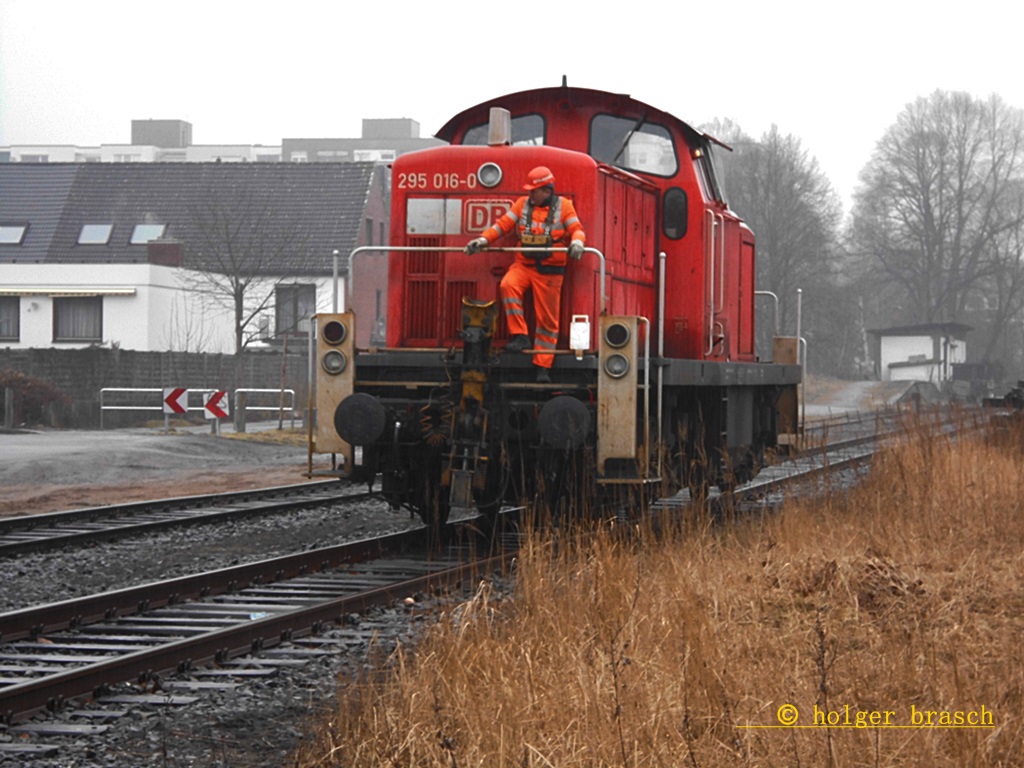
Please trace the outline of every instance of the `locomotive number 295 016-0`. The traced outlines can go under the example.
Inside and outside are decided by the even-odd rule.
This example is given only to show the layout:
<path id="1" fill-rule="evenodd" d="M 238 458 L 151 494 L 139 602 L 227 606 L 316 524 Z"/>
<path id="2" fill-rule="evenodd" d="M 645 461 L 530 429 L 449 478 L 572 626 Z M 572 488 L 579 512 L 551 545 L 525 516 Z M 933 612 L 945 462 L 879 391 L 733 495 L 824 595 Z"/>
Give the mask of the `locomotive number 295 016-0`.
<path id="1" fill-rule="evenodd" d="M 416 173 L 398 173 L 398 188 L 414 190 L 439 190 L 474 189 L 478 186 L 477 175 L 472 173 L 463 176 L 457 173 L 445 172 L 428 173 L 424 172 Z"/>

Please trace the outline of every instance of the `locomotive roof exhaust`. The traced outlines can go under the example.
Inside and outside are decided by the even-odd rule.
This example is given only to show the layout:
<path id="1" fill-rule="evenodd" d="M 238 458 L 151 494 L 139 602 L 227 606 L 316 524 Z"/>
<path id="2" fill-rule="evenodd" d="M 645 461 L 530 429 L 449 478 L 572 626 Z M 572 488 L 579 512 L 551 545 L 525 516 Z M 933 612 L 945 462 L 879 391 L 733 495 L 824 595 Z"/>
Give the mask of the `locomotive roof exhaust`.
<path id="1" fill-rule="evenodd" d="M 512 141 L 511 118 L 510 110 L 498 107 L 491 107 L 489 115 L 488 146 L 496 146 L 511 145 Z"/>

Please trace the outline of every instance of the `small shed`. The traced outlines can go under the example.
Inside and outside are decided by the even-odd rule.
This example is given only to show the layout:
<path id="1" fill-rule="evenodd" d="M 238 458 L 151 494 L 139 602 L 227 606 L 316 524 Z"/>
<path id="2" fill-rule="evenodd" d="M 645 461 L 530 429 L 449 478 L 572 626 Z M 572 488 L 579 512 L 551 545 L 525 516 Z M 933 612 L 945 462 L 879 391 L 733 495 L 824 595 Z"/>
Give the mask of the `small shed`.
<path id="1" fill-rule="evenodd" d="M 966 362 L 967 354 L 966 334 L 974 329 L 961 323 L 947 322 L 883 328 L 868 331 L 877 339 L 876 373 L 881 381 L 925 381 L 940 385 L 953 379 L 953 366 Z"/>

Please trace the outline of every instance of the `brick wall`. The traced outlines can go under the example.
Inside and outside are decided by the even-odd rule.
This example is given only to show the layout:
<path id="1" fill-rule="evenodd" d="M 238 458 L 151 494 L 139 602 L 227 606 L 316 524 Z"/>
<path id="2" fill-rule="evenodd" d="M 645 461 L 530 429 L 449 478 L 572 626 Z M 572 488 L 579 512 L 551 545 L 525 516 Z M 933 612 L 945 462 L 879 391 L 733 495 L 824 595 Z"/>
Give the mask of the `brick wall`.
<path id="1" fill-rule="evenodd" d="M 230 396 L 238 388 L 279 389 L 282 381 L 282 354 L 278 349 L 246 352 L 239 356 L 230 355 L 172 352 L 148 352 L 103 348 L 73 349 L 0 349 L 0 369 L 11 369 L 53 383 L 73 399 L 68 406 L 53 410 L 49 426 L 72 428 L 98 428 L 100 424 L 100 390 L 104 388 L 152 388 L 185 387 L 191 389 L 227 389 Z M 296 408 L 301 412 L 307 403 L 307 355 L 304 347 L 288 350 L 285 387 L 295 390 Z M 106 411 L 103 418 L 104 427 L 125 426 L 164 418 L 160 411 Z M 135 401 L 151 404 L 151 396 L 135 397 Z M 189 405 L 197 406 L 202 403 L 193 395 Z M 197 412 L 192 418 L 202 421 L 202 415 Z"/>

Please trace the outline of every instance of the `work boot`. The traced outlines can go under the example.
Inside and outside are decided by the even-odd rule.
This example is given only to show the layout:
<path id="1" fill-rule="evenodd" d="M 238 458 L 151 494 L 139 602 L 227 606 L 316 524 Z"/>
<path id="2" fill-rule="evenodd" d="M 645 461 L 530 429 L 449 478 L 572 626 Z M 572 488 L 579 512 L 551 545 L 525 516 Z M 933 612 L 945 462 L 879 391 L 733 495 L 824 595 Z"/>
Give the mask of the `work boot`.
<path id="1" fill-rule="evenodd" d="M 531 344 L 529 337 L 527 335 L 517 334 L 512 337 L 510 341 L 506 345 L 505 350 L 508 352 L 521 352 L 530 348 Z"/>
<path id="2" fill-rule="evenodd" d="M 550 374 L 548 369 L 543 367 L 537 367 L 536 378 L 536 383 L 551 383 L 551 379 Z"/>

